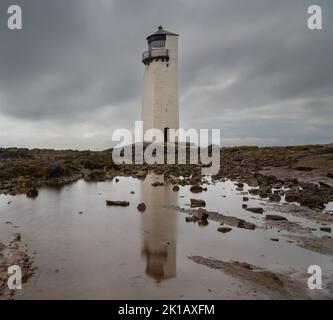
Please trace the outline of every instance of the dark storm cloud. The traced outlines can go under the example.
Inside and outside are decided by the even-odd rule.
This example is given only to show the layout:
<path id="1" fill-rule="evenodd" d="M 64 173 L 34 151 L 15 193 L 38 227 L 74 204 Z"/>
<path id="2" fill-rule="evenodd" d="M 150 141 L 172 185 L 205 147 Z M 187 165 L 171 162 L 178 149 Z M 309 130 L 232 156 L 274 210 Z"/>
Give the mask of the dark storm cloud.
<path id="1" fill-rule="evenodd" d="M 128 0 L 44 0 L 14 1 L 22 6 L 24 30 L 17 32 L 6 30 L 5 13 L 12 0 L 1 0 L 0 8 L 0 123 L 15 128 L 10 137 L 10 143 L 22 144 L 22 120 L 31 145 L 53 145 L 46 141 L 42 141 L 30 127 L 38 125 L 47 138 L 48 132 L 68 147 L 86 148 L 86 142 L 80 140 L 80 123 L 83 133 L 98 137 L 100 148 L 109 144 L 108 131 L 119 126 L 132 127 L 134 120 L 140 119 L 140 108 L 143 66 L 140 62 L 141 54 L 146 48 L 145 38 L 161 23 L 166 29 L 180 33 L 180 78 L 182 126 L 204 128 L 221 127 L 227 143 L 281 144 L 315 142 L 330 142 L 333 130 L 328 123 L 333 120 L 333 25 L 333 7 L 330 0 L 315 1 L 322 6 L 324 18 L 323 31 L 311 31 L 306 28 L 307 8 L 314 1 L 302 0 L 223 0 L 194 1 Z M 0 130 L 0 145 L 8 144 L 8 136 Z M 69 134 L 68 127 L 77 127 L 75 133 Z"/>

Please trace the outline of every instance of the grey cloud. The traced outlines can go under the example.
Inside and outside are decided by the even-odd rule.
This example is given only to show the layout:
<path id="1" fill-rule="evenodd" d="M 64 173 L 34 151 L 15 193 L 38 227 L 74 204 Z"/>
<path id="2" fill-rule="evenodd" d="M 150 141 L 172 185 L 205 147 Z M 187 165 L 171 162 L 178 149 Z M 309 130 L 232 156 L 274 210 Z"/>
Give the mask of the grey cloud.
<path id="1" fill-rule="evenodd" d="M 100 127 L 110 123 L 110 129 L 118 125 L 129 127 L 140 117 L 141 92 L 143 67 L 140 61 L 141 54 L 146 48 L 145 38 L 160 24 L 173 31 L 180 33 L 180 68 L 181 118 L 183 127 L 222 128 L 225 137 L 231 141 L 258 141 L 262 144 L 280 144 L 318 142 L 329 142 L 333 134 L 333 130 L 327 123 L 333 116 L 333 68 L 333 6 L 331 0 L 318 0 L 324 11 L 324 29 L 320 31 L 309 31 L 306 26 L 307 8 L 313 2 L 308 0 L 250 0 L 167 1 L 154 0 L 43 0 L 15 1 L 23 7 L 24 30 L 20 32 L 8 31 L 5 27 L 4 13 L 12 0 L 2 0 L 0 6 L 0 115 L 14 126 L 23 120 L 34 126 L 38 122 L 52 122 L 67 147 L 86 148 L 86 144 L 77 137 L 66 136 L 64 128 L 71 123 L 78 126 L 83 121 L 90 121 L 89 132 L 97 134 L 100 140 L 99 146 L 90 145 L 92 149 L 109 144 L 109 136 L 106 130 L 99 136 Z M 47 144 L 47 138 L 43 142 L 31 131 L 29 138 L 32 143 Z M 0 146 L 8 142 L 0 134 Z M 10 142 L 20 144 L 18 134 L 16 139 L 12 137 Z M 101 119 L 106 109 L 110 119 Z M 48 129 L 45 125 L 45 137 Z"/>

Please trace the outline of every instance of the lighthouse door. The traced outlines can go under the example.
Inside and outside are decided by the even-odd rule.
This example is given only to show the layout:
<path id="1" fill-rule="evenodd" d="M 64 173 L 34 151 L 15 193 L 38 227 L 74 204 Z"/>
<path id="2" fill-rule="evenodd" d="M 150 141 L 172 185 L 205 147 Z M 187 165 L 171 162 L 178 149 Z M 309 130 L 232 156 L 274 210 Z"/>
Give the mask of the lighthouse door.
<path id="1" fill-rule="evenodd" d="M 169 128 L 164 128 L 164 143 L 167 143 L 169 140 Z"/>

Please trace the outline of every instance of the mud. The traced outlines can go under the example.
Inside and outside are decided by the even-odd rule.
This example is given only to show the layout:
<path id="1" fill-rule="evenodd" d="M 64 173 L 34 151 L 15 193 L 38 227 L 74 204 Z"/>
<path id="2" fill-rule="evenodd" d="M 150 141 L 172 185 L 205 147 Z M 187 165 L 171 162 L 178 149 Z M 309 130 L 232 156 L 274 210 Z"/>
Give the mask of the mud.
<path id="1" fill-rule="evenodd" d="M 7 300 L 13 298 L 15 294 L 15 290 L 10 290 L 8 287 L 8 279 L 10 275 L 8 273 L 8 268 L 15 265 L 20 266 L 22 271 L 22 284 L 26 283 L 33 274 L 34 270 L 32 258 L 28 255 L 26 251 L 21 248 L 21 235 L 18 233 L 14 233 L 11 238 L 7 245 L 0 242 L 0 300 Z"/>
<path id="2" fill-rule="evenodd" d="M 189 259 L 198 264 L 204 265 L 212 269 L 220 270 L 248 284 L 254 291 L 259 293 L 261 299 L 267 298 L 275 300 L 284 299 L 309 299 L 310 297 L 304 288 L 304 284 L 300 281 L 293 279 L 290 275 L 286 275 L 275 272 L 269 271 L 259 267 L 257 267 L 247 263 L 243 263 L 236 261 L 231 261 L 225 262 L 220 260 L 198 256 L 190 256 Z"/>

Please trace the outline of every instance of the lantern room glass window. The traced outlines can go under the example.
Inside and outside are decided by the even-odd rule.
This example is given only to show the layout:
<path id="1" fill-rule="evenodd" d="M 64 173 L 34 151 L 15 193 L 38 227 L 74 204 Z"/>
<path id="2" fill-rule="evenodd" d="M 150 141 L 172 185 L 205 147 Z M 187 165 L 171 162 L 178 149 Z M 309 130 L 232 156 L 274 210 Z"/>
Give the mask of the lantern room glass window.
<path id="1" fill-rule="evenodd" d="M 149 50 L 156 48 L 163 48 L 165 47 L 166 39 L 166 35 L 155 35 L 150 37 L 149 36 L 148 42 Z"/>

